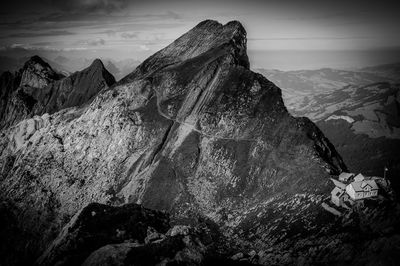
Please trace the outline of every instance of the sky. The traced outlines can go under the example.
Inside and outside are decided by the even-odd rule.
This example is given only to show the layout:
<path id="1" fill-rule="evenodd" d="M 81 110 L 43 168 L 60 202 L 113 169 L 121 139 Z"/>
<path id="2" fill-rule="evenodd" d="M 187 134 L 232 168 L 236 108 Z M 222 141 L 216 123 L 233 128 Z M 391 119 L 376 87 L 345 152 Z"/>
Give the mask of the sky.
<path id="1" fill-rule="evenodd" d="M 252 68 L 273 68 L 285 70 L 300 69 L 311 69 L 324 67 L 345 68 L 353 68 L 386 63 L 400 62 L 400 38 L 399 29 L 400 23 L 399 8 L 395 1 L 382 1 L 337 0 L 333 1 L 315 0 L 247 0 L 243 1 L 203 0 L 142 1 L 114 0 L 13 0 L 2 4 L 0 15 L 0 56 L 19 57 L 36 54 L 43 55 L 52 60 L 57 58 L 58 62 L 67 64 L 68 59 L 90 60 L 97 58 L 119 60 L 131 59 L 141 61 L 170 43 L 204 19 L 214 19 L 224 23 L 233 20 L 239 20 L 248 32 L 248 52 Z"/>

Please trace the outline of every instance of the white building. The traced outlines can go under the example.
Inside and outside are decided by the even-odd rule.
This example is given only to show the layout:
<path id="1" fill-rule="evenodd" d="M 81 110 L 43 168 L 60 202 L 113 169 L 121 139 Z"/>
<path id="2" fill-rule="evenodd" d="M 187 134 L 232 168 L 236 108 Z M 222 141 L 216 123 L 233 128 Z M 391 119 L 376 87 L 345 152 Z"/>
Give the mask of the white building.
<path id="1" fill-rule="evenodd" d="M 331 200 L 337 207 L 343 206 L 344 202 L 347 201 L 349 196 L 347 195 L 346 190 L 346 184 L 343 183 L 335 179 L 331 178 L 332 182 L 335 184 L 335 188 L 331 191 Z"/>
<path id="2" fill-rule="evenodd" d="M 354 181 L 357 182 L 359 182 L 365 180 L 365 177 L 360 173 L 354 177 Z"/>
<path id="3" fill-rule="evenodd" d="M 378 187 L 375 181 L 373 180 L 364 180 L 360 181 L 355 181 L 346 186 L 346 191 L 352 200 L 356 200 L 361 199 L 377 196 L 378 194 Z"/>
<path id="4" fill-rule="evenodd" d="M 331 192 L 331 200 L 335 205 L 339 207 L 344 205 L 345 204 L 343 203 L 347 201 L 349 196 L 348 195 L 345 191 L 345 190 L 338 187 L 335 187 Z"/>

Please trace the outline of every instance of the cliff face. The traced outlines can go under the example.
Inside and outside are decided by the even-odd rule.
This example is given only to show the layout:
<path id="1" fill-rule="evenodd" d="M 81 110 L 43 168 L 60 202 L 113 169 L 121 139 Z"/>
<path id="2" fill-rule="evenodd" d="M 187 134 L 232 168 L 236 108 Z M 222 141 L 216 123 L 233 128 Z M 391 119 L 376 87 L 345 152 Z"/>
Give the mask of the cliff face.
<path id="1" fill-rule="evenodd" d="M 102 62 L 96 58 L 90 66 L 83 70 L 74 73 L 68 77 L 59 81 L 54 82 L 42 90 L 38 91 L 37 98 L 41 99 L 41 104 L 36 105 L 34 112 L 38 114 L 48 113 L 51 114 L 59 110 L 84 104 L 93 98 L 100 91 L 111 86 L 115 83 L 115 79 L 105 68 Z"/>
<path id="2" fill-rule="evenodd" d="M 115 83 L 115 79 L 104 67 L 101 61 L 97 59 L 88 68 L 77 72 L 68 77 L 64 77 L 56 72 L 45 62 L 39 56 L 34 56 L 24 64 L 23 68 L 13 75 L 9 73 L 4 73 L 1 78 L 1 83 L 8 83 L 0 86 L 2 86 L 2 100 L 0 128 L 11 126 L 24 119 L 47 113 L 51 114 L 59 110 L 70 107 L 82 105 L 91 99 L 102 89 L 107 88 Z"/>
<path id="3" fill-rule="evenodd" d="M 295 227 L 298 232 L 307 234 L 321 211 L 319 205 L 326 192 L 330 190 L 328 175 L 341 172 L 346 167 L 335 149 L 316 126 L 306 118 L 295 118 L 289 115 L 283 103 L 280 89 L 261 75 L 251 71 L 246 53 L 246 32 L 240 23 L 234 22 L 222 25 L 214 21 L 205 21 L 147 60 L 114 87 L 97 95 L 91 103 L 80 108 L 64 109 L 56 113 L 24 120 L 4 131 L 0 140 L 1 198 L 11 206 L 19 229 L 32 232 L 27 241 L 32 244 L 33 257 L 41 253 L 70 217 L 91 201 L 115 205 L 125 203 L 139 203 L 146 207 L 170 212 L 174 221 L 204 217 L 219 226 L 224 235 L 238 245 L 247 245 L 250 240 L 265 246 L 280 240 L 279 236 Z M 292 208 L 280 210 L 282 217 L 287 217 L 277 226 L 271 222 L 277 216 L 275 207 L 283 204 Z M 58 102 L 63 94 L 63 89 L 53 89 L 59 94 L 51 103 Z M 68 100 L 57 106 L 69 107 Z M 53 110 L 49 104 L 41 110 Z M 263 233 L 254 235 L 258 227 Z M 89 94 L 95 91 L 86 87 Z"/>
<path id="4" fill-rule="evenodd" d="M 36 88 L 40 89 L 45 87 L 55 80 L 60 80 L 63 76 L 55 72 L 51 67 L 51 66 L 38 56 L 32 56 L 24 65 L 21 72 L 22 74 L 20 86 L 24 86 Z"/>

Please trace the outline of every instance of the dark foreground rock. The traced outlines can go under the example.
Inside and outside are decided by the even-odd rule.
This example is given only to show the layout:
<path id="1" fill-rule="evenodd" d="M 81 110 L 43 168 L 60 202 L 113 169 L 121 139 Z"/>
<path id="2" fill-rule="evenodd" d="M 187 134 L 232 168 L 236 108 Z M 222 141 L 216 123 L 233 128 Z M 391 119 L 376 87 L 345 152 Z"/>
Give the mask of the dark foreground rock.
<path id="1" fill-rule="evenodd" d="M 268 248 L 258 248 L 254 245 L 244 249 L 238 249 L 226 242 L 226 238 L 213 229 L 212 224 L 199 220 L 196 225 L 171 225 L 168 213 L 146 209 L 137 204 L 129 204 L 117 207 L 94 203 L 90 204 L 76 215 L 39 259 L 36 265 L 179 265 L 333 265 L 396 265 L 399 258 L 398 247 L 400 243 L 399 219 L 400 209 L 395 202 L 371 200 L 366 202 L 363 208 L 345 211 L 342 217 L 335 217 L 327 213 L 332 224 L 325 224 L 319 234 L 290 237 Z"/>
<path id="2" fill-rule="evenodd" d="M 144 244 L 148 234 L 165 234 L 169 228 L 169 217 L 162 212 L 145 209 L 139 205 L 133 204 L 124 205 L 120 207 L 112 207 L 107 205 L 92 203 L 87 206 L 72 219 L 49 248 L 45 252 L 38 261 L 38 265 L 79 265 L 94 251 L 108 244 L 121 243 L 128 240 L 132 243 L 140 243 Z"/>
<path id="3" fill-rule="evenodd" d="M 150 265 L 174 263 L 185 265 L 199 265 L 204 259 L 206 247 L 203 243 L 210 245 L 212 241 L 206 230 L 195 229 L 189 226 L 179 225 L 171 227 L 169 217 L 166 213 L 147 209 L 135 204 L 129 204 L 118 207 L 112 207 L 107 205 L 91 203 L 76 215 L 38 260 L 36 265 Z"/>

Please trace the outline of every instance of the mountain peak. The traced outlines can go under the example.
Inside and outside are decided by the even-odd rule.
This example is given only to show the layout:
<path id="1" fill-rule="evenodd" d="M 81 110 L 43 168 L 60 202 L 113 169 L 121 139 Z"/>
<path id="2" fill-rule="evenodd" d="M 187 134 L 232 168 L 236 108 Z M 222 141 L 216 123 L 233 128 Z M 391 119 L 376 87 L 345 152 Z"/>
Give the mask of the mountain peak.
<path id="1" fill-rule="evenodd" d="M 224 25 L 221 23 L 215 20 L 207 19 L 197 24 L 192 30 L 199 28 L 207 29 L 211 31 L 221 29 L 223 29 L 227 31 L 231 30 L 233 34 L 234 29 L 235 30 L 238 30 L 246 34 L 246 32 L 243 26 L 240 22 L 236 20 L 230 21 Z"/>
<path id="2" fill-rule="evenodd" d="M 29 65 L 30 64 L 39 64 L 45 67 L 50 67 L 48 63 L 43 60 L 40 56 L 36 55 L 35 55 L 31 57 L 30 58 L 25 64 L 25 66 Z"/>
<path id="3" fill-rule="evenodd" d="M 106 69 L 103 63 L 100 59 L 99 60 L 98 58 L 94 60 L 91 65 L 84 70 L 83 69 L 83 73 L 87 72 L 94 73 L 98 73 L 95 75 L 93 75 L 97 78 L 102 79 L 106 82 L 107 86 L 110 86 L 114 84 L 115 83 L 115 79 L 113 75 Z"/>
<path id="4" fill-rule="evenodd" d="M 224 26 L 219 22 L 215 20 L 207 19 L 206 20 L 199 22 L 195 27 L 195 28 L 200 27 L 207 27 L 212 26 L 210 27 L 217 26 Z"/>
<path id="5" fill-rule="evenodd" d="M 103 63 L 100 59 L 96 58 L 92 63 L 90 66 L 90 68 L 96 68 L 100 69 L 104 68 L 104 64 Z"/>
<path id="6" fill-rule="evenodd" d="M 236 21 L 231 21 L 224 25 L 214 20 L 204 20 L 163 49 L 153 55 L 146 60 L 132 73 L 120 81 L 120 84 L 125 83 L 149 74 L 164 67 L 180 63 L 189 59 L 192 59 L 208 52 L 215 51 L 208 56 L 216 57 L 225 56 L 232 56 L 236 65 L 239 65 L 249 69 L 249 62 L 247 54 L 247 44 L 246 31 L 240 22 Z"/>
<path id="7" fill-rule="evenodd" d="M 228 27 L 237 28 L 241 30 L 245 31 L 245 30 L 242 24 L 240 24 L 242 23 L 236 20 L 232 20 L 234 21 L 230 21 L 224 26 Z"/>
<path id="8" fill-rule="evenodd" d="M 42 88 L 46 86 L 53 81 L 58 80 L 63 77 L 63 76 L 54 71 L 50 65 L 37 55 L 30 58 L 24 65 L 22 69 L 22 73 L 21 86 L 27 86 L 37 88 Z"/>
<path id="9" fill-rule="evenodd" d="M 214 20 L 206 20 L 201 22 L 189 31 L 176 40 L 171 44 L 162 50 L 166 55 L 167 52 L 173 56 L 178 55 L 178 60 L 185 60 L 193 58 L 213 49 L 217 49 L 223 46 L 230 46 L 230 51 L 232 55 L 238 59 L 239 64 L 249 69 L 249 61 L 247 55 L 247 35 L 246 31 L 240 22 L 236 21 L 230 21 L 224 25 Z"/>

